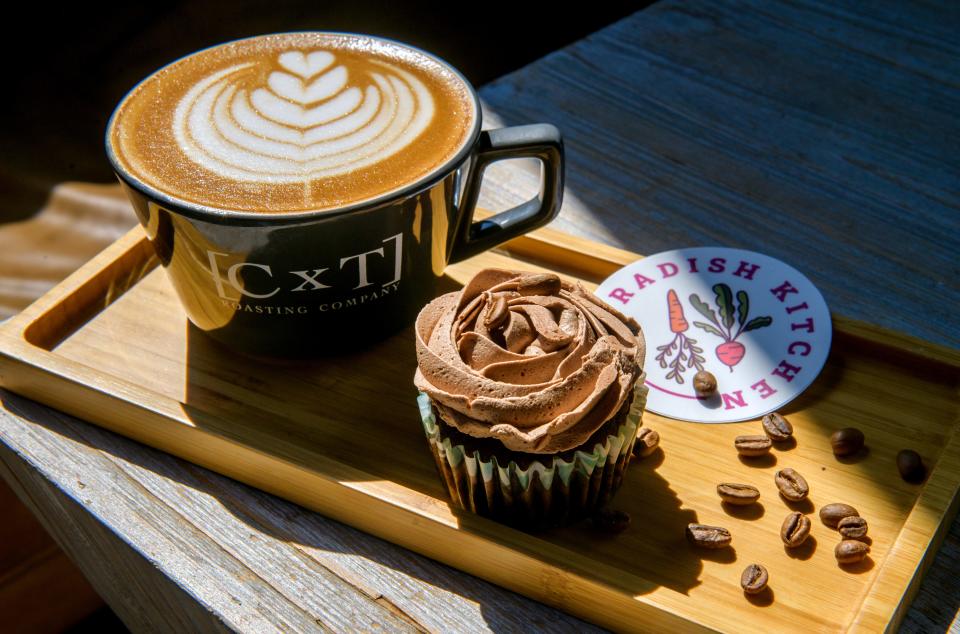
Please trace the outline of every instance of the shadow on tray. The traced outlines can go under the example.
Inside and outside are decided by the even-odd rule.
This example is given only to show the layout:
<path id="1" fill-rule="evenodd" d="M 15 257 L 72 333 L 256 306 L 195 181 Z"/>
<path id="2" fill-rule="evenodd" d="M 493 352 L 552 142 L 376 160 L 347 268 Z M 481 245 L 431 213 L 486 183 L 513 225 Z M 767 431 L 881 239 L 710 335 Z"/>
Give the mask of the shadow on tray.
<path id="1" fill-rule="evenodd" d="M 413 381 L 416 359 L 412 326 L 366 349 L 316 360 L 269 363 L 233 353 L 190 325 L 187 334 L 188 357 L 184 411 L 196 426 L 322 473 L 324 461 L 331 459 L 351 467 L 360 481 L 389 480 L 446 505 L 448 499 L 422 431 Z M 633 527 L 615 537 L 601 536 L 586 523 L 535 535 L 539 539 L 581 555 L 601 565 L 577 571 L 632 594 L 646 594 L 663 585 L 684 594 L 699 583 L 702 554 L 688 547 L 683 536 L 686 523 L 697 521 L 694 511 L 686 510 L 667 482 L 656 473 L 657 456 L 645 462 L 634 461 L 613 504 L 631 514 Z M 514 530 L 453 508 L 461 528 L 508 544 Z M 445 278 L 442 293 L 460 288 L 452 279 Z M 241 516 L 247 513 L 224 499 L 227 508 Z"/>

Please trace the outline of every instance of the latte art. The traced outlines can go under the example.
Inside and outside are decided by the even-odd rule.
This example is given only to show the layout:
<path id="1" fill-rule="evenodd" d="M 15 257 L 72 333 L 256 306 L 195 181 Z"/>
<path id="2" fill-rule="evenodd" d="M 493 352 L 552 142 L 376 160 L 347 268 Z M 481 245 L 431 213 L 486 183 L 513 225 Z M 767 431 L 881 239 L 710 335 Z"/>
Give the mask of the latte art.
<path id="1" fill-rule="evenodd" d="M 474 91 L 457 72 L 431 55 L 396 42 L 348 34 L 306 32 L 264 36 L 230 43 L 199 52 L 171 64 L 144 80 L 123 100 L 111 120 L 107 143 L 114 161 L 141 184 L 181 201 L 226 211 L 285 212 L 328 210 L 370 201 L 408 187 L 416 187 L 465 158 L 469 144 L 479 132 L 479 110 Z"/>
<path id="2" fill-rule="evenodd" d="M 248 90 L 242 80 L 256 71 L 256 64 L 235 65 L 203 79 L 180 100 L 172 125 L 179 145 L 192 161 L 215 173 L 236 180 L 254 182 L 293 183 L 342 174 L 384 160 L 409 146 L 429 125 L 434 115 L 434 101 L 424 83 L 399 67 L 378 60 L 372 63 L 383 72 L 369 72 L 367 77 L 353 78 L 329 51 L 288 51 L 277 56 L 276 67 L 267 77 L 266 86 Z"/>

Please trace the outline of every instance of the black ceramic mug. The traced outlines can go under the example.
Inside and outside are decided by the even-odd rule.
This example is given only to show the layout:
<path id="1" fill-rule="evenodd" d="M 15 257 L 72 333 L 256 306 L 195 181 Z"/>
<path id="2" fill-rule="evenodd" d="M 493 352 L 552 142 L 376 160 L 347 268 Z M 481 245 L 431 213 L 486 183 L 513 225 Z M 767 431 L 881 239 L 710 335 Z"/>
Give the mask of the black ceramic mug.
<path id="1" fill-rule="evenodd" d="M 469 89 L 477 115 L 465 142 L 452 158 L 433 171 L 379 198 L 334 209 L 273 213 L 234 211 L 191 203 L 166 194 L 125 168 L 109 142 L 116 112 L 108 129 L 107 154 L 191 321 L 195 326 L 234 350 L 269 357 L 305 357 L 362 346 L 394 332 L 413 321 L 420 308 L 435 296 L 445 267 L 547 223 L 559 212 L 563 189 L 564 155 L 560 132 L 549 123 L 481 131 L 479 98 L 467 79 L 444 63 Z M 498 160 L 531 157 L 542 162 L 539 196 L 485 220 L 473 219 L 485 167 Z"/>

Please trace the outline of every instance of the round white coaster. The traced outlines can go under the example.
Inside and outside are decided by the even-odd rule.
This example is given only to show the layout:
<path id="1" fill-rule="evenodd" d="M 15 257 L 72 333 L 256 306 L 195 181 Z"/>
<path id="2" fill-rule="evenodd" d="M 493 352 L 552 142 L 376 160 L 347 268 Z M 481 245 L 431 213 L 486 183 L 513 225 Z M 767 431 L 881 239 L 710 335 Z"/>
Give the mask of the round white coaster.
<path id="1" fill-rule="evenodd" d="M 704 247 L 675 250 L 650 256 L 626 266 L 607 278 L 595 292 L 600 298 L 640 322 L 647 343 L 645 369 L 650 390 L 646 409 L 671 418 L 707 423 L 732 422 L 753 419 L 779 409 L 799 395 L 817 377 L 830 351 L 832 328 L 829 310 L 820 292 L 801 272 L 778 260 L 755 252 L 719 247 Z M 693 388 L 693 376 L 700 370 L 710 371 L 717 379 L 718 393 L 708 398 L 698 397 Z"/>

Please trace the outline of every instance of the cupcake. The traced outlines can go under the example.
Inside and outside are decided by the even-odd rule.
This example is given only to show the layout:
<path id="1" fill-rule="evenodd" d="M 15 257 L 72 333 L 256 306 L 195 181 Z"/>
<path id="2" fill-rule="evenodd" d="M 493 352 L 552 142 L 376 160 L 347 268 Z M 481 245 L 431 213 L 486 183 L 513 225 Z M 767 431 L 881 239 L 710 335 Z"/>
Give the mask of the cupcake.
<path id="1" fill-rule="evenodd" d="M 496 269 L 481 270 L 461 291 L 441 295 L 422 309 L 415 324 L 418 365 L 414 378 L 423 426 L 439 472 L 454 504 L 466 510 L 523 528 L 538 529 L 567 524 L 600 510 L 620 485 L 631 454 L 646 397 L 642 368 L 646 346 L 639 325 L 581 287 L 551 274 L 532 274 Z"/>

